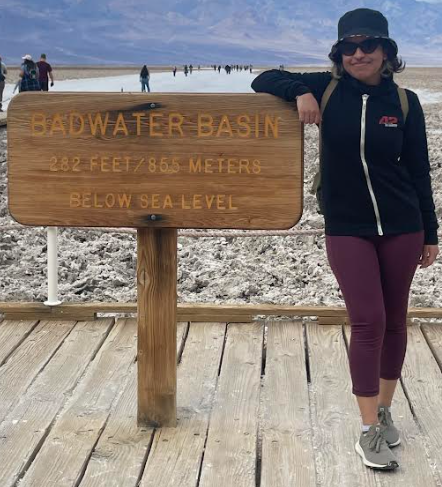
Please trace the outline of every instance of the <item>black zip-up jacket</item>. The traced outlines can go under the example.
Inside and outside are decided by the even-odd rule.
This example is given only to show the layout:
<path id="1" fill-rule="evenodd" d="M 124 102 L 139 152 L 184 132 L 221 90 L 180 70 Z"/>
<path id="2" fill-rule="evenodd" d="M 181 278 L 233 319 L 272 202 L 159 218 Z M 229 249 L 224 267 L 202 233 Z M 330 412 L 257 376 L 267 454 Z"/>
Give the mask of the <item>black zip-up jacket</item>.
<path id="1" fill-rule="evenodd" d="M 438 226 L 432 192 L 424 114 L 417 96 L 413 91 L 406 90 L 410 109 L 405 124 L 396 85 L 392 78 L 382 80 L 381 84 L 376 86 L 367 85 L 345 73 L 329 99 L 322 120 L 322 158 L 321 183 L 326 235 L 351 235 L 356 236 L 391 235 L 425 230 L 425 244 L 438 244 L 437 230 Z M 320 105 L 322 96 L 332 77 L 330 72 L 302 73 L 293 73 L 277 70 L 262 72 L 252 83 L 252 88 L 257 92 L 269 93 L 288 101 L 294 101 L 296 97 L 306 93 L 312 93 Z"/>

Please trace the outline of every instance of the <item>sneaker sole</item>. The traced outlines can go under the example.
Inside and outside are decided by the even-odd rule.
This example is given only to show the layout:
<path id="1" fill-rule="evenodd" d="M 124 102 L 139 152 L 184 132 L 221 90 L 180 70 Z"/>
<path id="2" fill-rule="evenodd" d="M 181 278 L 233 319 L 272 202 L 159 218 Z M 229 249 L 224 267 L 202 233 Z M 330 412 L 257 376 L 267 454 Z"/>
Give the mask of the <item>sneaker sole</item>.
<path id="1" fill-rule="evenodd" d="M 393 470 L 397 468 L 398 468 L 399 464 L 395 461 L 393 461 L 386 465 L 376 464 L 367 460 L 363 451 L 358 441 L 355 445 L 355 449 L 358 454 L 362 457 L 363 461 L 363 463 L 367 466 L 375 469 L 386 470 Z"/>
<path id="2" fill-rule="evenodd" d="M 393 443 L 388 443 L 387 441 L 387 443 L 389 447 L 393 447 L 398 446 L 401 442 L 401 441 L 399 438 L 397 441 Z"/>

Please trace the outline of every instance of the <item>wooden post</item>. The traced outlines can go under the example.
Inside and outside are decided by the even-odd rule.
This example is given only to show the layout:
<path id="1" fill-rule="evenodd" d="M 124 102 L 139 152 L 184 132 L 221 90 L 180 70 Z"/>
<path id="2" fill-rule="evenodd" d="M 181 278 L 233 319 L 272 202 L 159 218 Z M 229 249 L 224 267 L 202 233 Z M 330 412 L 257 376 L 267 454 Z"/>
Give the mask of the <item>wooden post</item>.
<path id="1" fill-rule="evenodd" d="M 177 374 L 176 351 L 177 315 L 177 230 L 164 228 L 137 228 L 137 284 L 138 302 L 137 306 L 138 338 L 138 426 L 176 426 L 176 380 Z"/>

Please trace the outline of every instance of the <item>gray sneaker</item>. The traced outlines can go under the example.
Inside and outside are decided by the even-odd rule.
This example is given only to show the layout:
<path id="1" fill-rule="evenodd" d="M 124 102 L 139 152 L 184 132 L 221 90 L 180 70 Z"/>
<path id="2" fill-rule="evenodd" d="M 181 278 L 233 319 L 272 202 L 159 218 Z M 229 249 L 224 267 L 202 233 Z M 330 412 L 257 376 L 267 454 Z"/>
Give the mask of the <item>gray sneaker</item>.
<path id="1" fill-rule="evenodd" d="M 401 442 L 399 435 L 399 432 L 395 426 L 392 419 L 391 414 L 386 407 L 382 406 L 378 406 L 378 419 L 379 423 L 385 426 L 384 436 L 387 443 L 389 447 L 393 447 L 399 445 Z"/>
<path id="2" fill-rule="evenodd" d="M 365 465 L 374 469 L 387 470 L 394 470 L 399 466 L 398 462 L 394 455 L 390 450 L 385 440 L 384 436 L 385 426 L 379 424 L 377 425 L 372 425 L 367 433 L 362 433 L 358 442 L 356 443 L 355 448 L 357 452 L 362 458 Z"/>

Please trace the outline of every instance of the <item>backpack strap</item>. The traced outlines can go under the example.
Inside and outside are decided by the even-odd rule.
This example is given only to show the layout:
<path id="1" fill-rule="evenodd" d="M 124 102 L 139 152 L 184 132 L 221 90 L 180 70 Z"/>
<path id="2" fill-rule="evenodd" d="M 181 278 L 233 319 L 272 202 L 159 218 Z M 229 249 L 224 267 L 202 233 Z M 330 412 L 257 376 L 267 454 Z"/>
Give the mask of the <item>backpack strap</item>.
<path id="1" fill-rule="evenodd" d="M 323 114 L 330 97 L 336 87 L 338 83 L 338 79 L 333 78 L 332 79 L 326 88 L 323 94 L 321 101 L 321 114 Z"/>
<path id="2" fill-rule="evenodd" d="M 403 114 L 404 120 L 404 124 L 405 124 L 409 110 L 409 105 L 408 98 L 406 92 L 404 88 L 398 87 L 397 89 Z"/>
<path id="3" fill-rule="evenodd" d="M 322 147 L 322 127 L 320 123 L 319 128 L 319 171 L 315 174 L 313 184 L 310 193 L 314 195 L 320 185 L 321 177 L 321 169 Z M 323 115 L 328 102 L 333 92 L 337 85 L 339 80 L 332 78 L 330 82 L 327 86 L 325 90 L 321 99 L 321 105 L 320 107 L 321 111 L 321 115 Z"/>

